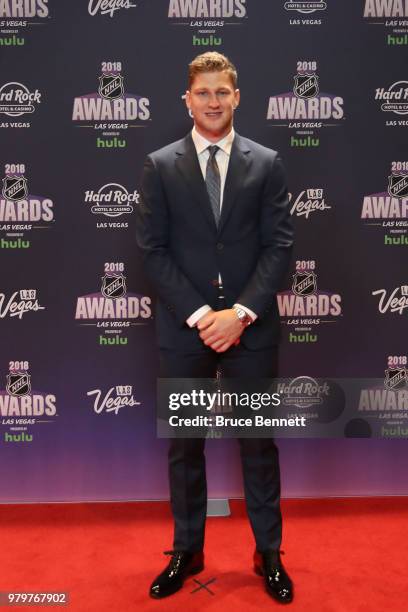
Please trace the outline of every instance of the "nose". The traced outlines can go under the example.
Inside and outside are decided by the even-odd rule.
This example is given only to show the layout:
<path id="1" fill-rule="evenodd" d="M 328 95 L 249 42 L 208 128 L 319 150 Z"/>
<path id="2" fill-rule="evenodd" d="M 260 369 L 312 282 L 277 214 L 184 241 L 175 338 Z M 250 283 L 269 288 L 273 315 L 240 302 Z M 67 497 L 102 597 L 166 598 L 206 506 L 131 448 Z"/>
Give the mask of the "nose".
<path id="1" fill-rule="evenodd" d="M 216 94 L 214 93 L 209 95 L 211 96 L 210 97 L 208 103 L 211 108 L 217 108 L 219 105 L 219 101 Z"/>

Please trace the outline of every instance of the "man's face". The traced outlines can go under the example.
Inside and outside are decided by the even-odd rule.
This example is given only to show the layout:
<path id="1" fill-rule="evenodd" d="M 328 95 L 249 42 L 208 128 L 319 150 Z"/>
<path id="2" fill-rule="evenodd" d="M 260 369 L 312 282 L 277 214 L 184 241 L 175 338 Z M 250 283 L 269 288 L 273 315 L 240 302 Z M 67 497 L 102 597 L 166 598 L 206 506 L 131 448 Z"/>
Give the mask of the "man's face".
<path id="1" fill-rule="evenodd" d="M 186 104 L 193 115 L 195 126 L 198 132 L 208 140 L 212 142 L 216 142 L 228 134 L 232 128 L 234 108 L 238 106 L 240 98 L 240 93 L 238 89 L 234 90 L 230 75 L 225 71 L 220 72 L 207 72 L 199 74 L 195 77 L 190 90 L 186 92 Z"/>

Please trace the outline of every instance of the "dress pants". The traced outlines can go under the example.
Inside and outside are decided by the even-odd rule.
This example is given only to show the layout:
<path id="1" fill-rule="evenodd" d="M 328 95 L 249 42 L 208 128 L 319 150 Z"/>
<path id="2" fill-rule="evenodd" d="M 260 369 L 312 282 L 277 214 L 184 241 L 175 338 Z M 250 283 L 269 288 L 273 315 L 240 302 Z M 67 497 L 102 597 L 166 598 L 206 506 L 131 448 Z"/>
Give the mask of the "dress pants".
<path id="1" fill-rule="evenodd" d="M 177 550 L 195 552 L 203 550 L 207 502 L 207 487 L 204 449 L 205 439 L 176 439 L 171 439 L 168 458 L 171 506 L 175 524 L 173 548 Z M 270 437 L 261 439 L 239 439 L 245 495 L 247 510 L 258 551 L 279 550 L 282 536 L 282 523 L 280 507 L 280 476 L 278 448 Z M 231 348 L 224 353 L 217 353 L 203 344 L 203 350 L 188 354 L 167 350 L 160 350 L 160 376 L 164 378 L 215 378 L 217 371 L 221 371 L 221 376 L 227 378 L 272 378 L 277 376 L 277 347 L 260 351 L 249 351 L 240 344 Z"/>

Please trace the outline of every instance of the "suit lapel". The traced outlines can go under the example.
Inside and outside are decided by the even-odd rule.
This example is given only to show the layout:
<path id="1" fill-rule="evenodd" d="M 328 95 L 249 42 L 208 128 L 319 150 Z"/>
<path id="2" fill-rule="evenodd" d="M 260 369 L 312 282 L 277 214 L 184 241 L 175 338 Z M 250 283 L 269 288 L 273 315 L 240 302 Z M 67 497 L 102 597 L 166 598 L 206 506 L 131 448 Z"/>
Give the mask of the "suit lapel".
<path id="1" fill-rule="evenodd" d="M 179 149 L 176 154 L 176 167 L 181 174 L 188 185 L 193 196 L 192 201 L 197 205 L 211 227 L 215 232 L 217 229 L 213 213 L 205 184 L 199 163 L 198 158 L 191 134 L 188 134 L 180 143 Z M 237 133 L 235 136 L 232 146 L 224 190 L 222 207 L 220 220 L 217 233 L 221 232 L 233 208 L 234 201 L 240 190 L 246 177 L 251 161 L 250 150 Z"/>
<path id="2" fill-rule="evenodd" d="M 234 202 L 243 184 L 249 169 L 251 162 L 250 149 L 244 143 L 239 135 L 235 134 L 230 157 L 224 190 L 222 207 L 220 220 L 218 228 L 219 234 L 225 225 L 232 210 Z"/>
<path id="3" fill-rule="evenodd" d="M 176 167 L 181 173 L 185 181 L 188 185 L 193 196 L 192 201 L 197 205 L 211 227 L 216 232 L 216 225 L 205 183 L 201 170 L 196 150 L 190 133 L 181 142 L 176 159 Z"/>

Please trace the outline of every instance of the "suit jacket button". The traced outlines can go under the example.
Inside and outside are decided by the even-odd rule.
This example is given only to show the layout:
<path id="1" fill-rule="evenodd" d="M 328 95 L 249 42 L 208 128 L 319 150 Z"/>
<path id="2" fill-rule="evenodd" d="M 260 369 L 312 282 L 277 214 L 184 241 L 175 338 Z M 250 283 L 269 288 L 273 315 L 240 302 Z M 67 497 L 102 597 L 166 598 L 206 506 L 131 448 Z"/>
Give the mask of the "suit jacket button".
<path id="1" fill-rule="evenodd" d="M 223 249 L 224 248 L 224 244 L 219 242 L 216 246 L 217 250 L 219 250 L 219 251 Z"/>

